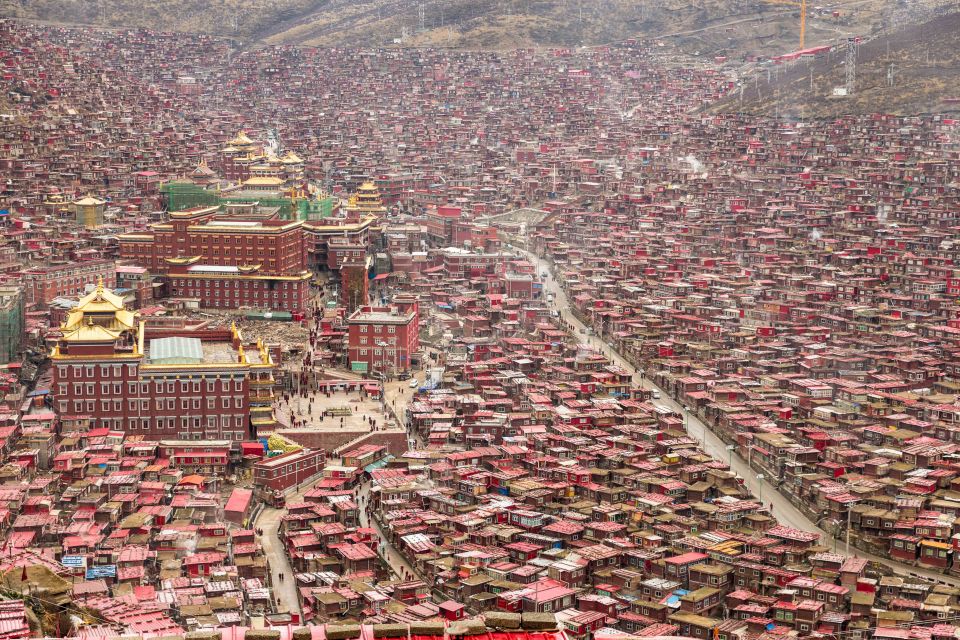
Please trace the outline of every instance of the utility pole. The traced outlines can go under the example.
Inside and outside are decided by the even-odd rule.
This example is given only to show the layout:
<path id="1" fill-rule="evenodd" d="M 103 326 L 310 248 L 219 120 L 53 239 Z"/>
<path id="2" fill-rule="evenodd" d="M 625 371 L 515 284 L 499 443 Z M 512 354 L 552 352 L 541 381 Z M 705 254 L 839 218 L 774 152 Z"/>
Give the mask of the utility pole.
<path id="1" fill-rule="evenodd" d="M 419 29 L 421 32 L 425 31 L 425 5 L 422 1 L 418 6 L 419 25 Z"/>

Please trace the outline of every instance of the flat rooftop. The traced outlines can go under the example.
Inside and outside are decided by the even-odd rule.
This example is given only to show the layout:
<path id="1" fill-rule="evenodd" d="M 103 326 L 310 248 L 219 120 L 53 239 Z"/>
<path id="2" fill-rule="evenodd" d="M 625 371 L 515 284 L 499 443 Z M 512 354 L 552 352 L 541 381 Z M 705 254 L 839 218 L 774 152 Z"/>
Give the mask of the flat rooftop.
<path id="1" fill-rule="evenodd" d="M 207 340 L 186 336 L 173 336 L 175 337 L 156 338 L 146 341 L 145 356 L 150 364 L 159 366 L 183 364 L 209 364 L 216 365 L 237 364 L 239 360 L 239 352 L 229 340 Z M 244 359 L 246 364 L 264 364 L 258 348 L 244 349 Z"/>

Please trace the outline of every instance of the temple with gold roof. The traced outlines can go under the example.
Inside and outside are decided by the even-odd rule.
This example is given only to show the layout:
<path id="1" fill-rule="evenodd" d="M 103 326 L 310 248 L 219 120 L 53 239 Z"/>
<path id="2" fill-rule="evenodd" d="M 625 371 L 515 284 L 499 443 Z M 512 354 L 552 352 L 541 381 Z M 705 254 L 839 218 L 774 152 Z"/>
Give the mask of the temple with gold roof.
<path id="1" fill-rule="evenodd" d="M 223 159 L 224 177 L 229 180 L 236 181 L 241 181 L 250 177 L 250 169 L 266 157 L 261 145 L 248 137 L 245 131 L 241 130 L 221 151 Z"/>
<path id="2" fill-rule="evenodd" d="M 54 408 L 62 415 L 88 415 L 95 426 L 118 430 L 150 439 L 207 440 L 230 440 L 239 450 L 239 443 L 259 431 L 271 431 L 276 424 L 273 413 L 275 361 L 263 342 L 245 343 L 239 328 L 192 330 L 188 328 L 153 327 L 136 312 L 126 308 L 122 298 L 104 286 L 102 279 L 93 291 L 80 299 L 60 328 L 60 336 L 51 348 Z"/>
<path id="3" fill-rule="evenodd" d="M 349 199 L 345 209 L 348 218 L 360 219 L 369 215 L 378 216 L 386 215 L 387 209 L 383 203 L 378 187 L 372 182 L 368 182 L 363 183 Z"/>
<path id="4" fill-rule="evenodd" d="M 199 207 L 241 205 L 250 205 L 267 215 L 275 215 L 284 220 L 321 220 L 336 214 L 340 206 L 339 199 L 327 193 L 306 179 L 304 159 L 291 150 L 279 155 L 264 149 L 242 131 L 221 150 L 224 185 L 212 175 L 212 170 L 203 159 L 190 175 L 162 184 L 160 190 L 168 211 L 177 212 Z"/>

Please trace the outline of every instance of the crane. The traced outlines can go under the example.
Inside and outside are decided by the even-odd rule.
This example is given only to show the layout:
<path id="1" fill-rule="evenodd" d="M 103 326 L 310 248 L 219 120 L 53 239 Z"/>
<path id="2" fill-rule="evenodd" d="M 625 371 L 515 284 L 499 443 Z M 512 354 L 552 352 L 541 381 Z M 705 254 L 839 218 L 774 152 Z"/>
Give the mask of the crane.
<path id="1" fill-rule="evenodd" d="M 805 50 L 805 33 L 807 8 L 807 4 L 806 0 L 800 0 L 799 2 L 791 0 L 766 0 L 764 1 L 770 4 L 788 5 L 791 6 L 800 7 L 800 17 L 799 40 L 799 50 Z"/>

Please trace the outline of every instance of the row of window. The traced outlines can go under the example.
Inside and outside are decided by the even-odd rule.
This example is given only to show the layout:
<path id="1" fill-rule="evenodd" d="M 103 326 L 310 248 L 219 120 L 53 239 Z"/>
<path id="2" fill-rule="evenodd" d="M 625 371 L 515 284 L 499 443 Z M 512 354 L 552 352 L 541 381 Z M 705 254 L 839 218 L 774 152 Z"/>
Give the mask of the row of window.
<path id="1" fill-rule="evenodd" d="M 242 255 L 243 251 L 239 248 L 235 248 L 233 251 L 233 254 L 238 257 Z M 230 248 L 225 247 L 223 250 L 225 257 L 229 257 L 231 253 Z M 220 248 L 214 248 L 211 253 L 216 256 L 220 255 Z M 269 252 L 269 256 L 275 256 L 276 252 L 275 248 L 270 247 Z M 247 256 L 253 256 L 253 248 L 247 248 L 246 251 Z"/>
<path id="2" fill-rule="evenodd" d="M 90 378 L 98 377 L 96 375 L 97 368 L 96 365 L 72 365 L 72 376 L 74 379 L 83 377 Z M 109 377 L 118 378 L 123 376 L 123 365 L 119 364 L 108 365 L 102 363 L 99 367 L 99 378 Z M 67 379 L 69 370 L 67 365 L 58 365 L 58 378 L 63 379 Z M 127 364 L 127 376 L 136 376 L 137 372 L 137 364 Z"/>
<path id="3" fill-rule="evenodd" d="M 385 327 L 381 325 L 370 325 L 361 324 L 359 327 L 359 332 L 362 334 L 368 332 L 368 327 L 372 326 L 372 330 L 371 333 L 387 333 L 392 334 L 396 333 L 396 325 L 386 325 Z"/>
<path id="4" fill-rule="evenodd" d="M 275 478 L 293 473 L 302 470 L 307 470 L 318 471 L 320 468 L 320 460 L 318 459 L 311 462 L 301 461 L 289 464 L 279 468 L 267 470 L 258 474 L 258 477 L 265 478 Z"/>
<path id="5" fill-rule="evenodd" d="M 243 409 L 245 405 L 243 396 L 236 396 L 232 398 L 224 396 L 220 398 L 220 409 L 227 409 Z M 96 400 L 89 399 L 87 400 L 73 400 L 74 413 L 94 413 L 96 405 Z M 122 399 L 100 399 L 100 412 L 122 412 Z M 159 411 L 165 410 L 170 411 L 177 410 L 177 398 L 154 398 L 154 408 Z M 201 410 L 201 398 L 180 398 L 180 410 Z M 149 411 L 149 399 L 128 399 L 128 411 L 138 411 Z M 207 397 L 205 407 L 209 410 L 217 410 L 216 398 Z M 60 400 L 61 413 L 66 413 L 70 403 L 65 400 Z"/>
<path id="6" fill-rule="evenodd" d="M 160 394 L 164 393 L 171 394 L 180 393 L 201 393 L 201 381 L 196 379 L 192 380 L 183 379 L 178 381 L 168 380 L 155 380 L 154 385 L 155 393 Z M 123 386 L 121 382 L 99 382 L 99 396 L 110 395 L 121 395 L 123 391 Z M 127 386 L 127 395 L 139 395 L 146 395 L 150 393 L 149 382 L 138 382 L 128 381 Z M 75 383 L 73 385 L 73 396 L 80 396 L 85 395 L 93 396 L 96 390 L 96 383 Z M 206 379 L 205 389 L 209 394 L 217 391 L 217 379 Z M 233 383 L 233 391 L 244 391 L 243 378 L 234 378 Z M 67 395 L 69 387 L 68 383 L 58 383 L 57 393 L 62 396 Z M 224 379 L 220 381 L 220 389 L 224 392 L 230 392 L 230 379 Z"/>
<path id="7" fill-rule="evenodd" d="M 270 291 L 264 291 L 254 290 L 251 295 L 241 295 L 241 293 L 246 294 L 246 292 L 241 292 L 236 290 L 232 290 L 232 297 L 235 298 L 247 297 L 257 299 L 270 299 Z M 188 287 L 186 288 L 174 288 L 174 294 L 178 295 L 203 296 L 205 292 L 198 288 Z M 221 290 L 213 290 L 214 298 L 220 298 Z M 231 290 L 224 290 L 224 298 L 231 298 Z M 272 297 L 279 300 L 280 296 L 278 291 L 274 291 Z M 295 290 L 290 297 L 294 299 L 299 298 L 298 294 Z M 282 295 L 283 300 L 288 299 L 288 294 L 285 290 Z M 209 294 L 209 290 L 205 293 Z"/>
<path id="8" fill-rule="evenodd" d="M 360 336 L 359 341 L 360 345 L 367 345 L 368 343 L 368 338 L 365 336 Z M 391 345 L 396 345 L 396 338 L 391 338 L 386 341 L 387 342 Z"/>
<path id="9" fill-rule="evenodd" d="M 123 384 L 119 382 L 99 382 L 100 395 L 122 395 Z M 127 395 L 137 395 L 139 390 L 139 395 L 145 395 L 149 393 L 149 382 L 131 382 L 127 382 Z M 73 392 L 74 396 L 86 395 L 91 396 L 95 393 L 96 383 L 73 383 Z M 201 393 L 201 385 L 200 381 L 181 380 L 179 386 L 179 392 L 183 393 L 192 392 Z M 164 393 L 164 386 L 168 394 L 177 393 L 177 384 L 173 381 L 155 381 L 155 393 Z M 216 380 L 207 380 L 206 391 L 211 393 L 216 392 Z M 58 394 L 66 395 L 70 386 L 66 383 L 59 383 L 58 388 Z M 234 379 L 234 391 L 243 391 L 243 379 Z M 223 392 L 230 391 L 230 380 L 223 380 L 220 385 Z"/>
<path id="10" fill-rule="evenodd" d="M 178 428 L 185 429 L 201 429 L 201 421 L 199 417 L 174 416 L 160 416 L 155 418 L 143 417 L 129 417 L 125 419 L 117 417 L 102 417 L 97 419 L 98 425 L 111 429 L 121 430 L 125 428 L 130 431 L 166 431 L 171 432 Z M 237 441 L 243 440 L 246 421 L 245 416 L 218 416 L 207 416 L 206 431 L 217 430 L 217 439 L 229 439 Z M 188 431 L 179 433 L 177 438 L 187 440 L 196 440 L 207 439 L 211 436 L 204 432 Z M 67 401 L 59 402 L 61 412 L 65 413 L 67 409 Z M 233 431 L 222 431 L 231 428 L 239 430 Z M 92 407 L 92 401 L 88 401 L 88 407 Z M 88 408 L 88 413 L 92 413 L 92 408 Z M 79 413 L 83 409 L 75 409 Z"/>
<path id="11" fill-rule="evenodd" d="M 182 431 L 177 434 L 177 439 L 182 440 L 202 440 L 211 439 L 211 436 L 201 432 L 184 432 Z M 244 439 L 244 433 L 241 431 L 221 431 L 216 437 L 216 439 L 223 439 L 236 441 L 240 441 Z M 235 426 L 242 427 L 241 423 Z"/>
<path id="12" fill-rule="evenodd" d="M 223 289 L 231 289 L 230 283 L 233 283 L 232 289 L 239 289 L 241 284 L 241 280 L 216 280 L 202 279 L 203 287 L 207 289 L 212 288 L 217 289 L 221 288 L 221 281 Z M 172 285 L 181 287 L 192 286 L 200 287 L 198 281 L 190 279 L 172 279 Z M 259 280 L 245 283 L 245 288 L 260 289 L 269 289 L 267 282 Z M 299 283 L 295 283 L 288 281 L 278 282 L 275 288 L 284 289 L 299 289 Z"/>

